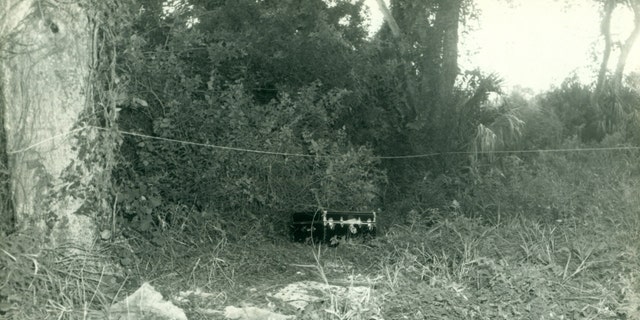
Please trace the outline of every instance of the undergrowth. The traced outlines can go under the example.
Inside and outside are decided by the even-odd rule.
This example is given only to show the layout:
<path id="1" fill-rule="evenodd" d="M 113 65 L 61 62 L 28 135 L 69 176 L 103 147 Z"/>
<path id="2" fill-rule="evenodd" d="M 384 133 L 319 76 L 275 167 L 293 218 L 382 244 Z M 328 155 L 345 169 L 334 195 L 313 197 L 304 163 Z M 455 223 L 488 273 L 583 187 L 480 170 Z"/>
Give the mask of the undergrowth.
<path id="1" fill-rule="evenodd" d="M 477 172 L 475 188 L 455 195 L 448 206 L 436 208 L 414 201 L 412 207 L 403 202 L 400 213 L 389 208 L 382 214 L 396 215 L 397 219 L 378 231 L 379 237 L 367 243 L 344 243 L 335 248 L 291 243 L 285 235 L 286 228 L 257 214 L 235 220 L 224 219 L 217 212 L 201 212 L 189 207 L 179 207 L 186 219 L 176 224 L 156 225 L 153 231 L 145 232 L 121 226 L 121 232 L 96 252 L 72 255 L 38 249 L 24 236 L 14 236 L 1 244 L 0 258 L 2 262 L 1 310 L 8 319 L 85 319 L 102 315 L 109 306 L 137 288 L 138 283 L 149 281 L 169 299 L 184 290 L 199 290 L 209 293 L 208 298 L 181 304 L 190 319 L 217 319 L 201 310 L 221 310 L 230 305 L 249 305 L 268 308 L 304 319 L 640 319 L 640 188 L 632 155 L 614 156 L 584 155 L 570 156 L 538 156 L 501 166 L 501 172 Z M 302 311 L 264 296 L 295 281 L 312 281 L 349 287 L 364 286 L 373 292 L 366 299 L 347 300 L 330 290 L 321 293 L 325 298 Z M 100 269 L 98 261 L 105 259 L 116 262 L 122 269 L 117 272 Z M 490 195 L 495 206 L 480 205 L 488 201 L 477 197 Z"/>
<path id="2" fill-rule="evenodd" d="M 0 243 L 0 318 L 5 319 L 98 319 L 105 318 L 107 308 L 122 298 L 121 289 L 127 281 L 122 272 L 107 262 L 113 260 L 113 253 L 105 247 L 96 246 L 87 250 L 62 245 L 54 249 L 46 249 L 39 245 L 39 238 L 34 234 L 23 232 L 4 237 Z"/>

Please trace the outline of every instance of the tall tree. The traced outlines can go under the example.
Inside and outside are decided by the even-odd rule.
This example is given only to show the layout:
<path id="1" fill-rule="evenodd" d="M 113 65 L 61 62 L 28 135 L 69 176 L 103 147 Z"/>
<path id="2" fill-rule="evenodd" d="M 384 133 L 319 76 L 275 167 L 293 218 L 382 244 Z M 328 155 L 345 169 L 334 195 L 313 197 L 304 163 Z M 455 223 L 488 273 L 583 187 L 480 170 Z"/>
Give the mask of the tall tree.
<path id="1" fill-rule="evenodd" d="M 621 47 L 619 57 L 616 66 L 613 78 L 614 85 L 618 87 L 621 85 L 624 72 L 629 55 L 633 48 L 637 40 L 640 35 L 640 0 L 629 0 L 624 3 L 633 13 L 634 17 L 634 26 L 632 30 L 627 37 Z"/>
<path id="2" fill-rule="evenodd" d="M 424 122 L 427 118 L 432 117 L 437 109 L 444 108 L 450 101 L 456 79 L 460 72 L 458 65 L 458 51 L 459 29 L 460 23 L 467 17 L 463 16 L 464 8 L 471 5 L 470 1 L 456 0 L 438 0 L 420 1 L 392 0 L 390 11 L 379 0 L 379 5 L 384 15 L 392 35 L 399 43 L 400 53 L 410 66 L 408 71 L 407 86 L 411 107 L 408 114 L 419 122 Z M 381 36 L 385 38 L 387 33 L 383 32 Z"/>
<path id="3" fill-rule="evenodd" d="M 96 26 L 88 17 L 92 4 L 80 1 L 45 3 L 39 1 L 7 0 L 4 7 L 8 9 L 0 20 L 1 58 L 0 67 L 2 106 L 10 175 L 11 193 L 15 209 L 15 222 L 18 230 L 35 230 L 45 243 L 54 246 L 69 242 L 79 247 L 89 247 L 95 239 L 98 219 L 104 217 L 109 206 L 107 194 L 109 183 L 109 155 L 114 143 L 101 132 L 86 125 L 97 125 L 96 114 L 101 109 L 114 118 L 115 113 L 95 105 L 93 79 L 97 54 L 95 46 Z"/>
<path id="4" fill-rule="evenodd" d="M 598 0 L 602 6 L 602 16 L 600 32 L 604 40 L 604 45 L 603 52 L 597 79 L 596 86 L 591 97 L 591 104 L 595 112 L 599 113 L 599 127 L 603 134 L 618 130 L 618 126 L 624 122 L 627 106 L 625 106 L 620 98 L 624 72 L 629 55 L 633 48 L 637 39 L 640 35 L 640 0 Z M 634 19 L 634 26 L 625 40 L 622 39 L 618 56 L 615 62 L 615 67 L 613 75 L 610 79 L 607 77 L 612 53 L 616 43 L 613 38 L 611 25 L 615 15 L 616 9 L 622 7 L 626 7 L 633 13 Z"/>
<path id="5" fill-rule="evenodd" d="M 372 44 L 378 46 L 376 58 L 378 62 L 375 68 L 387 70 L 384 74 L 376 74 L 371 83 L 379 85 L 371 90 L 385 93 L 374 97 L 369 105 L 380 105 L 383 111 L 376 114 L 384 114 L 384 122 L 373 126 L 386 134 L 376 143 L 377 151 L 382 154 L 422 154 L 443 151 L 467 149 L 475 135 L 482 111 L 480 107 L 488 92 L 499 88 L 498 77 L 488 77 L 480 72 L 461 73 L 458 66 L 459 52 L 459 35 L 466 22 L 475 16 L 474 2 L 470 0 L 426 0 L 422 1 L 390 0 L 389 9 L 379 0 L 379 6 L 384 14 L 386 23 L 378 33 Z M 429 157 L 414 162 L 406 161 L 385 162 L 390 184 L 398 187 L 396 195 L 403 197 L 403 188 L 412 184 L 421 171 L 439 172 L 451 169 L 467 159 L 450 157 L 443 161 L 442 157 Z"/>
<path id="6" fill-rule="evenodd" d="M 616 0 L 605 0 L 603 3 L 602 16 L 602 20 L 600 26 L 600 31 L 604 41 L 603 55 L 599 70 L 595 91 L 594 97 L 599 96 L 603 88 L 606 79 L 607 71 L 612 49 L 611 26 L 611 21 L 614 10 L 616 6 Z"/>
<path id="7" fill-rule="evenodd" d="M 640 0 L 599 0 L 602 5 L 602 16 L 600 32 L 604 40 L 604 45 L 602 58 L 599 71 L 595 90 L 596 96 L 602 93 L 603 86 L 605 85 L 608 67 L 611 57 L 612 50 L 614 49 L 614 43 L 611 29 L 611 25 L 614 13 L 616 9 L 622 6 L 627 7 L 633 14 L 634 19 L 633 28 L 625 40 L 621 43 L 618 57 L 616 61 L 616 65 L 612 80 L 612 84 L 615 89 L 621 87 L 624 72 L 629 55 L 633 48 L 637 39 L 640 35 Z"/>

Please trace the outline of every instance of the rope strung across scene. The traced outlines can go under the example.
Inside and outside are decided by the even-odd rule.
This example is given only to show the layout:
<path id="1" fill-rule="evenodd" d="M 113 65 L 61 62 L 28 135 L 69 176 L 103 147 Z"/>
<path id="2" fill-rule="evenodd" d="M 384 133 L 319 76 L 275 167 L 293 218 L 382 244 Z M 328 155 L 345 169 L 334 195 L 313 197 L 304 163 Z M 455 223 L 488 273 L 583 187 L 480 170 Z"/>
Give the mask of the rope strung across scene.
<path id="1" fill-rule="evenodd" d="M 458 151 L 440 152 L 424 154 L 389 156 L 375 156 L 372 158 L 384 160 L 400 159 L 423 158 L 444 155 L 485 154 L 542 153 L 576 152 L 597 151 L 639 150 L 640 147 L 627 146 L 623 147 L 582 148 L 578 149 L 547 149 L 525 150 L 497 151 Z M 211 144 L 194 142 L 160 137 L 125 131 L 118 131 L 120 134 L 148 139 L 203 147 L 224 150 L 249 153 L 290 157 L 305 157 L 309 158 L 316 157 L 329 158 L 335 156 L 327 155 L 317 155 L 279 152 L 249 149 L 235 147 L 221 146 Z M 48 138 L 24 148 L 17 150 L 11 150 L 6 153 L 13 154 L 22 153 L 54 139 L 63 138 L 77 132 L 87 129 L 92 128 L 104 131 L 108 131 L 109 129 L 92 126 L 78 128 L 65 133 Z"/>

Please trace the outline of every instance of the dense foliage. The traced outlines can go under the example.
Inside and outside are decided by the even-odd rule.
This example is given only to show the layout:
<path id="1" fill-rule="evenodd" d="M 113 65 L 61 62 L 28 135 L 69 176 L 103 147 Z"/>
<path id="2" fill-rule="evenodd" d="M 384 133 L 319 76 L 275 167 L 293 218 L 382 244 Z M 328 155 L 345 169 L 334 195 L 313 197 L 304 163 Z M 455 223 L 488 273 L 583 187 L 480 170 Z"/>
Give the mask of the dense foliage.
<path id="1" fill-rule="evenodd" d="M 344 210 L 370 210 L 379 204 L 380 188 L 384 185 L 385 175 L 368 147 L 351 142 L 344 121 L 352 95 L 347 87 L 354 77 L 350 64 L 356 57 L 355 47 L 363 45 L 365 32 L 360 22 L 360 7 L 343 3 L 329 9 L 323 1 L 309 2 L 301 9 L 295 3 L 281 4 L 241 1 L 223 4 L 193 3 L 193 10 L 178 8 L 171 14 L 143 4 L 138 29 L 132 28 L 130 47 L 124 50 L 123 63 L 128 80 L 129 97 L 121 112 L 121 127 L 125 130 L 173 140 L 151 140 L 127 135 L 122 150 L 123 160 L 116 172 L 123 217 L 136 221 L 143 230 L 149 230 L 154 222 L 185 219 L 187 213 L 169 209 L 176 206 L 184 206 L 213 214 L 221 213 L 238 219 L 254 216 L 277 221 L 286 217 L 282 212 L 328 208 Z M 352 16 L 348 27 L 338 21 L 345 15 Z M 279 155 L 261 153 L 256 151 L 275 152 Z M 199 23 L 190 23 L 196 16 Z M 175 140 L 198 143 L 185 144 Z M 160 29 L 164 32 L 145 32 Z"/>
<path id="2" fill-rule="evenodd" d="M 168 221 L 169 208 L 179 206 L 232 215 L 242 212 L 277 220 L 286 212 L 322 207 L 343 210 L 370 210 L 396 198 L 431 165 L 441 163 L 441 159 L 400 163 L 393 161 L 381 163 L 376 156 L 466 148 L 484 112 L 479 108 L 489 91 L 498 89 L 496 79 L 477 72 L 468 74 L 446 103 L 435 95 L 439 82 L 428 73 L 445 57 L 433 52 L 429 64 L 411 62 L 421 59 L 419 52 L 408 48 L 408 41 L 421 41 L 420 48 L 428 48 L 428 37 L 411 34 L 401 40 L 382 35 L 369 40 L 363 21 L 362 3 L 339 1 L 331 4 L 318 0 L 303 2 L 176 2 L 170 9 L 153 1 L 141 2 L 135 8 L 134 24 L 127 32 L 128 40 L 122 50 L 121 71 L 129 91 L 120 113 L 120 125 L 123 130 L 172 140 L 152 140 L 139 136 L 125 135 L 121 162 L 115 173 L 122 217 L 137 221 L 145 231 L 160 220 Z M 271 155 L 248 150 L 261 150 L 291 155 Z M 184 219 L 186 214 L 178 212 L 172 219 Z M 438 166 L 437 171 L 447 170 L 448 166 Z M 388 175 L 392 188 L 385 187 Z M 438 110 L 450 107 L 453 113 Z M 174 140 L 193 142 L 187 145 Z"/>
<path id="3" fill-rule="evenodd" d="M 114 209 L 97 222 L 102 231 L 92 251 L 73 250 L 69 253 L 41 249 L 34 234 L 15 232 L 0 243 L 0 316 L 16 319 L 61 318 L 104 318 L 113 303 L 149 279 L 164 291 L 164 297 L 186 310 L 190 319 L 220 317 L 227 306 L 257 305 L 302 319 L 583 319 L 640 319 L 640 197 L 638 147 L 640 143 L 640 76 L 631 74 L 620 86 L 604 81 L 594 86 L 569 77 L 562 85 L 537 95 L 520 87 L 503 93 L 500 76 L 477 70 L 457 70 L 459 28 L 476 14 L 470 0 L 390 0 L 399 31 L 384 27 L 369 37 L 360 2 L 336 0 L 223 0 L 113 1 L 94 3 L 97 28 L 99 66 L 94 73 L 95 112 L 104 114 L 90 125 L 102 127 L 105 140 L 83 154 L 113 165 Z M 319 208 L 378 211 L 379 236 L 364 244 L 347 241 L 336 248 L 306 246 L 286 240 L 285 221 L 293 211 L 313 211 Z M 343 299 L 332 289 L 303 311 L 272 297 L 273 289 L 293 281 L 347 282 L 345 292 L 361 284 L 368 290 L 365 299 Z M 7 170 L 0 170 L 0 209 L 11 210 Z M 10 168 L 10 157 L 2 154 L 0 166 Z M 111 192 L 111 183 L 100 180 L 99 187 Z M 111 157 L 115 144 L 121 144 L 115 161 Z M 100 267 L 107 260 L 114 269 Z"/>
<path id="4" fill-rule="evenodd" d="M 502 93 L 500 77 L 477 70 L 460 73 L 457 69 L 457 38 L 451 39 L 451 16 L 462 22 L 474 17 L 473 3 L 462 1 L 446 5 L 436 0 L 423 2 L 419 8 L 409 2 L 396 1 L 391 4 L 402 34 L 397 36 L 384 26 L 375 36 L 368 37 L 361 2 L 335 1 L 179 1 L 163 4 L 149 0 L 131 4 L 132 27 L 123 29 L 119 71 L 128 91 L 120 107 L 120 128 L 125 131 L 120 162 L 114 173 L 121 217 L 143 230 L 150 230 L 166 223 L 183 224 L 195 211 L 206 218 L 279 222 L 290 212 L 321 207 L 342 210 L 370 210 L 383 207 L 397 218 L 417 207 L 447 208 L 454 200 L 484 198 L 484 181 L 500 184 L 499 176 L 508 175 L 514 163 L 530 159 L 508 151 L 558 148 L 578 142 L 597 143 L 610 136 L 619 143 L 638 140 L 635 116 L 638 93 L 628 88 L 600 97 L 602 109 L 592 107 L 592 88 L 570 78 L 559 87 L 536 97 L 526 92 Z M 383 156 L 428 155 L 423 157 L 387 159 Z M 466 212 L 478 214 L 472 205 Z"/>

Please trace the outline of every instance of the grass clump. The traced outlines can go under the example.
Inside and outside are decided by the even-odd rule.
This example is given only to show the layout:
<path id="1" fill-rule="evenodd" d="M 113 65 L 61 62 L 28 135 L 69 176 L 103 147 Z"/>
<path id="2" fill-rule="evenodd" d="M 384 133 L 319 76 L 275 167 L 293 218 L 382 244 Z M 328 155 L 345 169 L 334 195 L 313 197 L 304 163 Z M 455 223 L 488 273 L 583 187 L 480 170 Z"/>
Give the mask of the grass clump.
<path id="1" fill-rule="evenodd" d="M 569 156 L 547 155 L 526 159 L 502 168 L 502 172 L 489 171 L 477 177 L 475 190 L 458 196 L 460 209 L 436 210 L 441 218 L 434 223 L 421 218 L 434 213 L 434 209 L 423 210 L 415 209 L 407 216 L 407 222 L 390 227 L 384 239 L 385 258 L 381 262 L 381 272 L 386 275 L 387 299 L 385 303 L 386 315 L 392 318 L 469 319 L 633 319 L 638 317 L 638 288 L 640 237 L 640 187 L 637 182 L 636 165 L 630 165 L 631 154 L 619 157 L 577 154 Z M 481 206 L 488 199 L 478 199 L 477 195 L 486 196 L 497 206 Z"/>
<path id="2" fill-rule="evenodd" d="M 12 234 L 0 242 L 0 310 L 3 319 L 96 319 L 105 318 L 108 307 L 118 298 L 120 290 L 126 281 L 122 273 L 109 262 L 114 260 L 109 249 L 97 247 L 83 250 L 75 247 L 60 246 L 55 249 L 44 248 L 36 237 L 26 232 Z"/>

